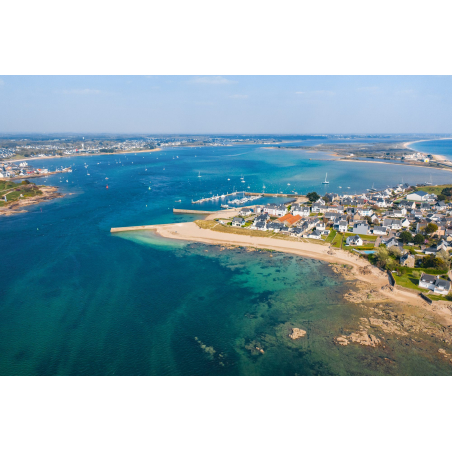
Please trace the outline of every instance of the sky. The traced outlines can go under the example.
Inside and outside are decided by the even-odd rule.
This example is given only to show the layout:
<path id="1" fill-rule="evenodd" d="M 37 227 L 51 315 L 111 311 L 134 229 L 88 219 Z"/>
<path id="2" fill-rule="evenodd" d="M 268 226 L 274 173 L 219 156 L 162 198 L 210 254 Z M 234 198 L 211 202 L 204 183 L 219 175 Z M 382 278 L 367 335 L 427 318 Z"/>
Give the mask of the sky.
<path id="1" fill-rule="evenodd" d="M 0 76 L 0 133 L 72 133 L 221 134 L 235 133 L 266 134 L 354 133 L 452 133 L 452 77 L 446 76 L 234 76 L 230 75 L 186 76 Z"/>

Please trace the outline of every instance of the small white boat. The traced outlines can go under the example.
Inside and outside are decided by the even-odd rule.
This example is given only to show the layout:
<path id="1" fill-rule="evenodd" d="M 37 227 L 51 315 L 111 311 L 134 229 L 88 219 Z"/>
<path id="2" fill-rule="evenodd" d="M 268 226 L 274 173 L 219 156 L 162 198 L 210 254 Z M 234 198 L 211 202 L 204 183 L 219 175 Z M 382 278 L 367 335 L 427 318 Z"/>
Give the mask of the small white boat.
<path id="1" fill-rule="evenodd" d="M 322 184 L 329 184 L 329 181 L 327 179 L 327 172 L 326 174 L 324 183 L 323 181 Z"/>
<path id="2" fill-rule="evenodd" d="M 202 177 L 200 174 L 200 173 L 199 171 L 198 178 Z"/>
<path id="3" fill-rule="evenodd" d="M 110 178 L 106 177 L 105 180 L 108 180 Z"/>

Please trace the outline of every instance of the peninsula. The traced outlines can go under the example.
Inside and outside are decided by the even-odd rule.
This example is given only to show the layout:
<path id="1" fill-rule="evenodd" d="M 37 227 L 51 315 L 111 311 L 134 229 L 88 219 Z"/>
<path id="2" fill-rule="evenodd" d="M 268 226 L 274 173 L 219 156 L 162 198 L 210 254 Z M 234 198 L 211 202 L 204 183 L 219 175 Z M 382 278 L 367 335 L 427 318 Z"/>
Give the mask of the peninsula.
<path id="1" fill-rule="evenodd" d="M 0 181 L 0 215 L 6 216 L 27 212 L 22 208 L 32 205 L 62 197 L 63 195 L 57 191 L 57 187 L 42 185 L 39 186 L 26 180 L 25 180 L 20 183 L 16 183 L 11 181 Z"/>

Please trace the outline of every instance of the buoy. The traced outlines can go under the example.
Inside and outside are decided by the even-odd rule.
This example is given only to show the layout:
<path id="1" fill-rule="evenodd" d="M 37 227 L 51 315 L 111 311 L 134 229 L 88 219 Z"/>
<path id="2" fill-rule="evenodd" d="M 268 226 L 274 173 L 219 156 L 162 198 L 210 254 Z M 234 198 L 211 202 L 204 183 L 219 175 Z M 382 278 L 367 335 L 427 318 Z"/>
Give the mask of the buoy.
<path id="1" fill-rule="evenodd" d="M 108 189 L 108 185 L 106 185 L 106 189 Z"/>

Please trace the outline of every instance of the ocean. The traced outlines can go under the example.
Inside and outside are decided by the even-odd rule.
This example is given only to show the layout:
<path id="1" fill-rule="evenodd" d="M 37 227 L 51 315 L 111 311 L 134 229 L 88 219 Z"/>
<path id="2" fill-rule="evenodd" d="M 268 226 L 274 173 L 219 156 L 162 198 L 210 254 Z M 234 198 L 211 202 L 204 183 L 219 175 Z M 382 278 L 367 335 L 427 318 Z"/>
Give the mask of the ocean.
<path id="1" fill-rule="evenodd" d="M 452 139 L 446 139 L 444 140 L 440 140 L 422 141 L 413 143 L 409 145 L 410 148 L 418 152 L 440 155 L 452 160 Z"/>
<path id="2" fill-rule="evenodd" d="M 238 190 L 280 192 L 289 194 L 330 191 L 356 193 L 374 185 L 381 188 L 400 182 L 423 182 L 432 174 L 436 183 L 451 182 L 449 173 L 427 169 L 378 164 L 327 161 L 324 154 L 303 151 L 275 150 L 255 145 L 239 145 L 231 147 L 176 148 L 150 153 L 72 157 L 46 160 L 41 164 L 50 167 L 73 165 L 73 172 L 38 179 L 34 182 L 58 186 L 65 197 L 29 207 L 27 213 L 0 218 L 1 253 L 0 318 L 0 375 L 358 375 L 451 374 L 450 365 L 439 361 L 424 347 L 394 341 L 385 349 L 335 345 L 332 340 L 360 318 L 361 308 L 344 300 L 343 295 L 352 287 L 325 263 L 300 257 L 265 251 L 251 251 L 167 240 L 148 233 L 110 234 L 110 227 L 189 221 L 200 217 L 173 214 L 172 208 L 216 210 L 223 201 L 192 205 L 191 200 Z M 293 326 L 307 330 L 307 337 L 294 342 L 287 336 Z M 328 188 L 322 185 L 326 172 L 330 181 Z"/>

